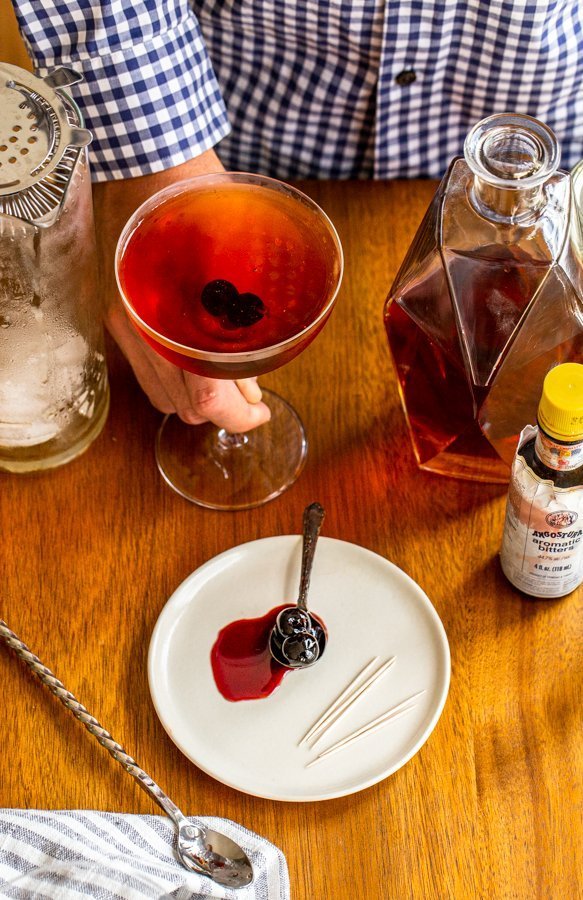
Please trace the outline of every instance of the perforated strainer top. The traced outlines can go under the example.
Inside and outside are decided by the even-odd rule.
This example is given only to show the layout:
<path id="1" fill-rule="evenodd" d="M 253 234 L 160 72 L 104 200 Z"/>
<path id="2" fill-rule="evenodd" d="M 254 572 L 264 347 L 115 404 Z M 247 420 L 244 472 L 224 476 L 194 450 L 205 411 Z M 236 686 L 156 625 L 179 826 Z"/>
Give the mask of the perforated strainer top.
<path id="1" fill-rule="evenodd" d="M 91 133 L 82 127 L 79 111 L 68 96 L 61 93 L 64 88 L 81 80 L 81 76 L 70 70 L 61 68 L 55 70 L 43 79 L 17 67 L 0 62 L 0 212 L 40 225 L 48 225 L 55 219 L 63 202 L 80 150 L 91 141 Z"/>

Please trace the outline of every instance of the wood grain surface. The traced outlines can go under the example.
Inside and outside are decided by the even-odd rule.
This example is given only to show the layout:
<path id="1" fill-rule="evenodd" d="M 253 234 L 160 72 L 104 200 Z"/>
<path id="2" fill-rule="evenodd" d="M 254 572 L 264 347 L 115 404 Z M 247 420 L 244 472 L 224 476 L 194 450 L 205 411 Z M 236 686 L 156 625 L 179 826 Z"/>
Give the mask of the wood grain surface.
<path id="1" fill-rule="evenodd" d="M 446 898 L 536 898 L 568 900 L 582 896 L 581 867 L 581 594 L 554 601 L 533 601 L 520 596 L 505 580 L 497 563 L 505 501 L 505 488 L 440 478 L 417 470 L 410 448 L 382 324 L 382 301 L 436 186 L 430 182 L 309 183 L 303 185 L 336 222 L 346 252 L 346 276 L 334 314 L 316 341 L 295 361 L 262 381 L 284 394 L 301 413 L 310 439 L 309 461 L 293 488 L 263 508 L 237 513 L 205 512 L 167 489 L 155 469 L 152 444 L 161 417 L 149 405 L 115 346 L 108 347 L 113 402 L 106 429 L 85 455 L 57 471 L 33 476 L 0 475 L 3 569 L 0 614 L 188 814 L 212 814 L 236 819 L 281 846 L 289 863 L 293 900 L 442 900 Z M 188 574 L 219 552 L 255 538 L 299 532 L 303 506 L 315 499 L 327 508 L 325 534 L 368 547 L 401 567 L 424 588 L 445 625 L 452 653 L 452 681 L 444 712 L 428 742 L 407 765 L 381 783 L 355 795 L 323 803 L 287 804 L 255 799 L 224 786 L 196 769 L 173 745 L 155 715 L 147 685 L 146 658 L 151 631 L 167 598 Z M 1 707 L 0 805 L 6 807 L 79 808 L 156 813 L 160 811 L 13 655 L 0 646 Z"/>

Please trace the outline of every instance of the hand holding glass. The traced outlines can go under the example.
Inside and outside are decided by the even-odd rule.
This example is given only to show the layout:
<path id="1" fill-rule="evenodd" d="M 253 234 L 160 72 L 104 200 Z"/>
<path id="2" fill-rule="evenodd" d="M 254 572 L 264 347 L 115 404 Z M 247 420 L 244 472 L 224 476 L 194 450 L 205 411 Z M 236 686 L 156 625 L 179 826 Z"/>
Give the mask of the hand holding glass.
<path id="1" fill-rule="evenodd" d="M 159 354 L 187 371 L 211 378 L 240 379 L 272 371 L 297 356 L 321 330 L 333 307 L 342 278 L 343 256 L 337 233 L 327 216 L 310 198 L 288 185 L 266 177 L 243 173 L 219 173 L 197 177 L 171 186 L 154 195 L 133 214 L 121 234 L 116 254 L 116 274 L 125 309 L 141 335 Z M 212 425 L 188 426 L 173 415 L 165 418 L 157 438 L 156 455 L 159 468 L 167 482 L 183 496 L 203 506 L 218 509 L 242 509 L 257 506 L 277 496 L 297 478 L 304 464 L 307 442 L 297 413 L 280 396 L 265 390 L 272 420 L 246 435 L 233 435 Z"/>

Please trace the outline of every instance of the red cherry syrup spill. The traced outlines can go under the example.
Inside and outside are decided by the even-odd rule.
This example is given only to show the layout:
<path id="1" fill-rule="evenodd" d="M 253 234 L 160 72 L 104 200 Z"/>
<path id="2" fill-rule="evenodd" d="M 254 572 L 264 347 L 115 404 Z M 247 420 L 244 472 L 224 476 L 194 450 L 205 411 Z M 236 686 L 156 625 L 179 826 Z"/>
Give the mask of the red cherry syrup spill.
<path id="1" fill-rule="evenodd" d="M 221 694 L 229 701 L 251 700 L 267 697 L 278 687 L 286 673 L 292 670 L 281 665 L 272 658 L 269 647 L 269 637 L 279 612 L 290 604 L 285 604 L 271 610 L 263 616 L 258 618 L 237 620 L 224 627 L 219 633 L 211 651 L 211 664 L 216 685 Z"/>

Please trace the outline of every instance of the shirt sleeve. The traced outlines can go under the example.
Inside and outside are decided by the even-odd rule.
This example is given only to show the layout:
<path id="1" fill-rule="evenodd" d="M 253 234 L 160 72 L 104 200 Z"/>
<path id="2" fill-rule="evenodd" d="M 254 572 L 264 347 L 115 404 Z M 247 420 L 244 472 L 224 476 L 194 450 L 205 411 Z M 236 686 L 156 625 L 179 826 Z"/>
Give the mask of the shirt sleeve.
<path id="1" fill-rule="evenodd" d="M 86 126 L 94 133 L 90 150 L 93 178 L 97 181 L 137 176 L 155 172 L 189 160 L 212 147 L 230 131 L 226 111 L 197 20 L 185 0 L 72 0 L 13 0 L 21 30 L 37 72 L 43 75 L 55 67 L 63 65 L 79 71 L 85 79 L 70 91 L 81 108 Z"/>

